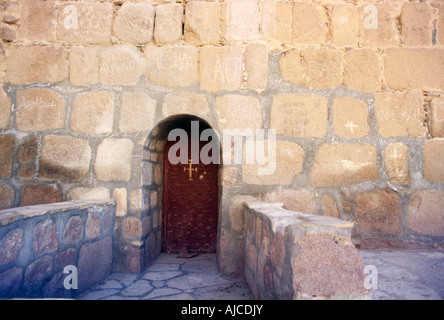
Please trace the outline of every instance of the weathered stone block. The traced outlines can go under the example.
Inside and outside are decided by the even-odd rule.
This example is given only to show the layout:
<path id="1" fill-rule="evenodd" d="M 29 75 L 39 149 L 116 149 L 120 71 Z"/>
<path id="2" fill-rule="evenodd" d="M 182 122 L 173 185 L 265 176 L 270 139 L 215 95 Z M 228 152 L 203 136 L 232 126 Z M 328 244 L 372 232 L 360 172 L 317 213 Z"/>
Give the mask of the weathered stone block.
<path id="1" fill-rule="evenodd" d="M 61 180 L 67 182 L 73 182 L 80 181 L 89 170 L 92 155 L 92 151 L 87 140 L 65 136 L 47 135 L 44 140 L 44 144 L 40 161 L 40 174 L 43 178 L 50 179 Z"/>
<path id="2" fill-rule="evenodd" d="M 384 61 L 384 74 L 388 86 L 395 90 L 409 90 L 413 89 L 433 91 L 444 91 L 444 79 L 442 75 L 444 72 L 444 49 L 438 48 L 405 48 L 389 48 L 385 50 Z"/>
<path id="3" fill-rule="evenodd" d="M 334 88 L 341 84 L 343 79 L 343 55 L 342 51 L 323 48 L 308 47 L 303 49 L 293 49 L 282 53 L 280 58 L 279 65 L 282 76 L 284 81 L 301 86 L 312 88 Z"/>
<path id="4" fill-rule="evenodd" d="M 142 236 L 142 225 L 140 220 L 136 218 L 130 217 L 126 218 L 122 221 L 122 233 L 125 238 L 138 238 Z"/>
<path id="5" fill-rule="evenodd" d="M 249 44 L 245 49 L 244 59 L 245 63 L 245 68 L 247 75 L 247 80 L 246 84 L 248 89 L 252 89 L 263 90 L 267 87 L 267 80 L 269 67 L 268 66 L 268 50 L 267 45 L 263 44 Z"/>
<path id="6" fill-rule="evenodd" d="M 85 227 L 85 236 L 88 238 L 93 239 L 99 236 L 100 235 L 101 227 L 100 218 L 98 213 L 94 212 L 89 212 L 88 215 Z"/>
<path id="7" fill-rule="evenodd" d="M 6 234 L 0 241 L 0 264 L 6 264 L 12 262 L 16 259 L 18 253 L 25 243 L 24 234 L 22 229 L 14 229 Z"/>
<path id="8" fill-rule="evenodd" d="M 308 214 L 315 214 L 316 208 L 316 200 L 315 195 L 312 191 L 304 190 L 287 189 L 285 190 L 280 190 L 266 193 L 262 196 L 262 200 L 268 202 L 278 202 L 283 204 L 283 208 L 289 210 L 298 212 L 302 212 Z"/>
<path id="9" fill-rule="evenodd" d="M 101 61 L 99 73 L 100 81 L 102 84 L 109 85 L 120 85 L 129 86 L 136 85 L 141 75 L 144 73 L 145 67 L 144 61 L 136 48 L 129 46 L 114 46 L 102 52 L 101 57 Z"/>
<path id="10" fill-rule="evenodd" d="M 74 216 L 69 219 L 64 227 L 63 236 L 63 243 L 67 243 L 68 244 L 73 243 L 78 240 L 81 239 L 83 230 L 83 225 L 82 220 L 80 216 Z"/>
<path id="11" fill-rule="evenodd" d="M 35 159 L 37 152 L 38 145 L 37 138 L 33 137 L 22 144 L 20 145 L 17 156 L 17 160 L 22 164 L 29 163 L 33 161 L 35 161 Z"/>
<path id="12" fill-rule="evenodd" d="M 157 6 L 156 9 L 154 36 L 155 40 L 158 45 L 170 44 L 178 42 L 182 37 L 183 13 L 183 5 L 174 3 L 170 3 L 168 4 L 162 4 Z"/>
<path id="13" fill-rule="evenodd" d="M 326 134 L 326 127 L 328 115 L 327 99 L 323 97 L 307 94 L 287 94 L 276 96 L 273 100 L 270 116 L 271 129 L 276 129 L 276 133 L 282 135 L 298 137 L 324 137 Z"/>
<path id="14" fill-rule="evenodd" d="M 332 7 L 330 19 L 331 39 L 334 44 L 338 46 L 356 46 L 358 43 L 358 38 L 360 29 L 360 25 L 361 21 L 359 12 L 357 8 L 353 5 L 349 4 L 334 4 Z"/>
<path id="15" fill-rule="evenodd" d="M 0 184 L 0 210 L 10 208 L 14 206 L 14 191 L 12 188 L 7 185 Z"/>
<path id="16" fill-rule="evenodd" d="M 419 92 L 411 92 L 401 93 L 384 92 L 382 93 L 375 93 L 375 104 L 378 129 L 379 134 L 385 138 L 409 135 L 413 137 L 422 137 L 427 135 L 427 129 L 424 125 L 425 121 L 425 114 L 423 104 L 423 95 Z"/>
<path id="17" fill-rule="evenodd" d="M 150 46 L 145 49 L 145 57 L 147 61 L 147 66 L 146 75 L 149 80 L 155 84 L 166 87 L 186 87 L 195 84 L 198 80 L 198 74 L 199 70 L 198 65 L 198 52 L 195 47 L 186 45 L 175 45 L 171 46 L 157 47 Z"/>
<path id="18" fill-rule="evenodd" d="M 387 174 L 391 182 L 395 184 L 402 185 L 410 185 L 409 168 L 409 158 L 410 152 L 409 148 L 405 145 L 401 143 L 393 143 L 388 145 L 384 152 L 385 168 Z"/>
<path id="19" fill-rule="evenodd" d="M 93 243 L 89 243 L 82 246 L 79 253 L 78 264 L 78 275 L 79 279 L 78 284 L 78 290 L 81 292 L 107 277 L 112 272 L 112 268 L 113 245 L 111 235 L 101 240 Z"/>
<path id="20" fill-rule="evenodd" d="M 437 36 L 436 36 L 438 44 L 444 45 L 444 4 L 440 4 L 439 9 L 439 14 L 437 32 Z"/>
<path id="21" fill-rule="evenodd" d="M 33 244 L 33 251 L 35 256 L 38 256 L 44 253 L 53 251 L 58 249 L 58 245 L 56 229 L 55 224 L 50 218 L 44 221 L 37 224 L 34 229 Z"/>
<path id="22" fill-rule="evenodd" d="M 7 60 L 7 80 L 12 84 L 28 84 L 42 82 L 46 82 L 53 83 L 62 81 L 66 79 L 68 74 L 68 66 L 67 53 L 64 48 L 45 45 L 25 45 L 23 46 L 17 46 L 12 49 Z"/>
<path id="23" fill-rule="evenodd" d="M 115 188 L 113 192 L 113 197 L 116 203 L 115 214 L 117 216 L 125 216 L 127 213 L 127 190 L 124 188 Z"/>
<path id="24" fill-rule="evenodd" d="M 402 9 L 400 17 L 401 31 L 401 35 L 403 43 L 408 46 L 427 46 L 432 44 L 432 11 L 428 3 L 404 3 Z"/>
<path id="25" fill-rule="evenodd" d="M 395 235 L 399 234 L 401 230 L 400 221 L 400 202 L 399 195 L 393 191 L 381 190 L 377 190 L 369 192 L 359 192 L 355 197 L 356 206 L 354 213 L 354 220 L 356 224 L 355 234 L 358 236 L 381 235 Z"/>
<path id="26" fill-rule="evenodd" d="M 16 112 L 16 120 L 17 128 L 22 131 L 43 131 L 64 128 L 65 120 L 65 103 L 62 97 L 53 91 L 48 89 L 28 89 L 17 91 L 16 98 L 17 111 Z"/>
<path id="27" fill-rule="evenodd" d="M 261 106 L 259 101 L 256 97 L 250 96 L 227 94 L 216 98 L 216 105 L 219 122 L 219 127 L 221 131 L 226 130 L 233 130 L 237 129 L 241 130 L 247 129 L 251 129 L 253 134 L 255 134 L 257 129 L 262 128 L 262 119 Z"/>
<path id="28" fill-rule="evenodd" d="M 220 170 L 220 185 L 226 187 L 230 187 L 236 185 L 237 179 L 239 174 L 238 172 L 238 168 L 236 167 L 225 167 Z"/>
<path id="29" fill-rule="evenodd" d="M 361 32 L 360 43 L 365 47 L 375 47 L 398 46 L 399 42 L 396 19 L 398 14 L 396 11 L 394 6 L 390 3 L 376 3 L 372 4 L 365 4 L 360 7 L 359 10 L 361 14 Z"/>
<path id="30" fill-rule="evenodd" d="M 38 185 L 27 184 L 23 189 L 22 193 L 21 202 L 21 206 L 29 206 L 41 204 L 47 204 L 61 202 L 62 198 L 59 190 L 58 190 L 52 186 Z"/>
<path id="31" fill-rule="evenodd" d="M 164 103 L 162 107 L 162 112 L 164 119 L 174 115 L 187 114 L 194 115 L 206 119 L 208 118 L 209 110 L 209 106 L 206 100 L 205 95 L 201 94 L 197 94 L 190 92 L 171 92 L 173 93 L 168 93 L 165 97 Z"/>
<path id="32" fill-rule="evenodd" d="M 292 43 L 297 44 L 320 44 L 324 42 L 328 30 L 326 25 L 326 21 L 322 19 L 316 7 L 316 5 L 311 3 L 296 2 L 293 3 L 292 18 Z"/>
<path id="33" fill-rule="evenodd" d="M 10 121 L 11 111 L 11 101 L 4 90 L 0 87 L 0 114 L 2 114 L 2 117 L 0 117 L 0 130 L 7 129 Z"/>
<path id="34" fill-rule="evenodd" d="M 221 90 L 235 91 L 241 89 L 243 81 L 243 53 L 241 47 L 237 46 L 227 46 L 221 47 L 205 46 L 200 49 L 199 72 L 201 89 L 204 90 L 213 92 Z"/>
<path id="35" fill-rule="evenodd" d="M 323 194 L 321 199 L 322 215 L 337 218 L 339 218 L 339 215 L 338 208 L 336 200 L 332 195 L 326 193 L 324 194 Z"/>
<path id="36" fill-rule="evenodd" d="M 94 168 L 98 179 L 104 181 L 122 181 L 127 182 L 131 180 L 132 164 L 132 155 L 134 147 L 133 142 L 129 139 L 126 138 L 122 139 L 107 138 L 101 142 L 97 149 L 97 154 Z"/>
<path id="37" fill-rule="evenodd" d="M 314 187 L 337 187 L 350 185 L 365 181 L 374 181 L 378 179 L 377 164 L 377 151 L 375 146 L 364 144 L 324 144 L 319 148 L 315 158 L 311 173 L 311 182 Z"/>
<path id="38" fill-rule="evenodd" d="M 444 192 L 440 190 L 418 190 L 411 197 L 407 208 L 406 221 L 406 227 L 413 232 L 431 236 L 442 236 L 444 233 L 444 223 L 437 223 L 444 220 L 444 212 L 442 209 L 444 205 Z"/>
<path id="39" fill-rule="evenodd" d="M 368 123 L 368 108 L 366 102 L 349 97 L 342 97 L 334 99 L 332 109 L 334 131 L 339 137 L 356 139 L 358 138 L 362 138 L 368 135 L 370 129 Z"/>
<path id="40" fill-rule="evenodd" d="M 70 81 L 72 85 L 77 86 L 84 86 L 91 85 L 95 84 L 99 82 L 99 71 L 100 55 L 100 51 L 99 47 L 91 46 L 86 47 L 72 47 L 70 51 L 70 67 L 69 71 L 70 75 Z"/>
<path id="41" fill-rule="evenodd" d="M 98 45 L 106 45 L 111 43 L 111 34 L 113 18 L 113 5 L 110 3 L 97 3 L 71 2 L 61 6 L 58 13 L 57 28 L 57 39 L 71 43 L 87 45 L 95 44 Z"/>
<path id="42" fill-rule="evenodd" d="M 124 92 L 121 97 L 119 125 L 119 132 L 139 132 L 148 131 L 152 129 L 155 123 L 156 111 L 156 100 L 151 98 L 143 92 Z"/>
<path id="43" fill-rule="evenodd" d="M 19 32 L 20 38 L 32 41 L 54 41 L 55 35 L 55 17 L 56 19 L 55 1 L 51 0 L 23 0 L 21 3 L 22 11 L 21 9 L 20 27 Z"/>
<path id="44" fill-rule="evenodd" d="M 213 2 L 193 1 L 187 3 L 185 11 L 184 36 L 187 43 L 194 46 L 209 45 L 216 45 L 219 43 L 220 35 L 220 8 L 218 2 Z"/>
<path id="45" fill-rule="evenodd" d="M 379 60 L 377 55 L 372 49 L 356 49 L 345 52 L 344 57 L 344 80 L 343 82 L 347 87 L 350 90 L 369 92 L 374 92 L 378 90 L 381 85 L 380 81 L 381 75 Z"/>
<path id="46" fill-rule="evenodd" d="M 70 126 L 72 131 L 98 135 L 100 134 L 111 133 L 113 128 L 114 116 L 114 104 L 115 94 L 110 91 L 91 91 L 89 92 L 81 93 L 76 96 L 72 105 L 71 124 Z"/>
<path id="47" fill-rule="evenodd" d="M 254 0 L 227 0 L 222 5 L 221 26 L 224 39 L 235 41 L 250 41 L 257 40 L 259 36 L 259 9 L 258 2 Z"/>
<path id="48" fill-rule="evenodd" d="M 2 135 L 0 138 L 0 178 L 7 179 L 11 177 L 11 173 L 13 156 L 15 140 L 15 137 L 12 135 Z"/>
<path id="49" fill-rule="evenodd" d="M 31 292 L 35 291 L 35 287 L 39 286 L 43 282 L 51 276 L 52 272 L 52 258 L 49 256 L 44 256 L 28 265 L 25 271 L 24 276 L 24 280 L 23 287 L 24 287 Z"/>
<path id="50" fill-rule="evenodd" d="M 436 183 L 444 183 L 444 166 L 442 160 L 444 156 L 444 139 L 433 139 L 424 142 L 423 153 L 423 173 L 424 179 L 432 181 Z"/>
<path id="51" fill-rule="evenodd" d="M 261 39 L 271 41 L 272 44 L 278 46 L 282 44 L 288 44 L 291 42 L 292 34 L 292 3 L 277 2 L 274 0 L 261 1 L 260 16 L 260 31 Z"/>
<path id="52" fill-rule="evenodd" d="M 232 198 L 229 210 L 229 216 L 232 230 L 237 233 L 243 234 L 245 225 L 244 213 L 245 209 L 243 203 L 249 201 L 258 201 L 255 197 L 247 195 L 237 195 Z"/>
<path id="53" fill-rule="evenodd" d="M 116 36 L 121 40 L 127 43 L 143 45 L 152 41 L 154 29 L 154 25 L 155 9 L 151 3 L 124 3 L 119 9 L 115 18 L 113 29 Z"/>
<path id="54" fill-rule="evenodd" d="M 305 152 L 298 144 L 287 141 L 276 141 L 276 150 L 268 150 L 265 148 L 268 158 L 268 162 L 266 165 L 260 164 L 256 161 L 252 164 L 246 164 L 246 146 L 244 145 L 242 173 L 242 181 L 247 184 L 268 185 L 289 185 L 292 181 L 294 177 L 302 172 L 302 167 L 305 156 Z M 273 167 L 272 163 L 274 159 L 276 160 L 274 172 L 268 172 Z M 267 138 L 264 142 L 265 146 L 269 146 Z M 267 172 L 261 173 L 259 169 L 267 171 Z"/>
<path id="55" fill-rule="evenodd" d="M 444 138 L 444 98 L 442 97 L 436 97 L 438 98 L 433 98 L 433 99 L 430 104 L 431 117 L 431 133 L 433 137 L 435 137 Z"/>
<path id="56" fill-rule="evenodd" d="M 110 193 L 108 188 L 102 187 L 89 188 L 81 187 L 76 187 L 71 189 L 70 189 L 67 195 L 67 201 L 76 200 L 83 200 L 88 199 L 92 200 L 101 199 L 110 199 Z"/>

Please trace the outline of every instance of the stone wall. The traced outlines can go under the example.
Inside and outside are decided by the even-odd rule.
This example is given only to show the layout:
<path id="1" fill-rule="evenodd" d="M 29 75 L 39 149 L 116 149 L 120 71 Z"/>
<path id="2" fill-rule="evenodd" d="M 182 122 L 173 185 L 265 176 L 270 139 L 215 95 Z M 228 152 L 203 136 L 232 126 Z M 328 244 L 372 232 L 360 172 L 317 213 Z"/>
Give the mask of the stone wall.
<path id="1" fill-rule="evenodd" d="M 351 242 L 351 234 L 353 223 L 330 217 L 299 213 L 283 209 L 281 203 L 247 202 L 245 207 L 245 276 L 253 295 L 257 299 L 369 299 L 369 291 L 365 287 L 364 265 L 358 252 Z"/>
<path id="2" fill-rule="evenodd" d="M 289 209 L 355 221 L 354 239 L 356 243 L 369 239 L 408 240 L 442 244 L 444 237 L 443 208 L 444 99 L 444 4 L 440 1 L 316 1 L 234 0 L 216 1 L 110 0 L 104 1 L 9 0 L 1 2 L 0 25 L 0 208 L 85 198 L 114 198 L 116 202 L 116 270 L 140 271 L 158 254 L 161 240 L 162 151 L 164 132 L 157 126 L 183 114 L 198 117 L 220 133 L 224 129 L 275 129 L 277 134 L 277 166 L 273 175 L 257 176 L 258 165 L 220 165 L 219 264 L 223 273 L 234 274 L 243 271 L 243 219 L 238 218 L 240 197 L 252 197 L 281 202 Z"/>
<path id="3" fill-rule="evenodd" d="M 30 206 L 0 211 L 0 298 L 73 298 L 79 293 L 102 280 L 112 272 L 114 252 L 114 202 L 109 201 L 80 200 L 54 204 Z M 65 288 L 65 278 L 68 284 L 73 285 L 77 282 L 77 288 Z M 72 266 L 76 268 L 74 272 Z"/>

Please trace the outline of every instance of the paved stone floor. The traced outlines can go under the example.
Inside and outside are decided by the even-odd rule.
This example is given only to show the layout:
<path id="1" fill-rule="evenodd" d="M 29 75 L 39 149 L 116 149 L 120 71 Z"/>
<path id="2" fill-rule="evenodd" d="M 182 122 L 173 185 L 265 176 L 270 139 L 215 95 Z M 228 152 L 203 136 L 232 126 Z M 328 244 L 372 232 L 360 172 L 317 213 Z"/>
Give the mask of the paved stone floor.
<path id="1" fill-rule="evenodd" d="M 251 296 L 248 288 L 243 278 L 233 279 L 221 277 L 217 271 L 215 255 L 202 255 L 189 259 L 178 258 L 174 255 L 162 254 L 153 265 L 141 274 L 112 274 L 101 283 L 80 295 L 78 299 L 91 300 L 212 300 L 250 300 Z M 377 270 L 377 289 L 372 289 L 371 296 L 373 300 L 444 300 L 444 250 L 422 250 L 388 251 L 374 250 L 372 251 L 360 251 L 364 265 L 377 267 L 369 270 Z"/>

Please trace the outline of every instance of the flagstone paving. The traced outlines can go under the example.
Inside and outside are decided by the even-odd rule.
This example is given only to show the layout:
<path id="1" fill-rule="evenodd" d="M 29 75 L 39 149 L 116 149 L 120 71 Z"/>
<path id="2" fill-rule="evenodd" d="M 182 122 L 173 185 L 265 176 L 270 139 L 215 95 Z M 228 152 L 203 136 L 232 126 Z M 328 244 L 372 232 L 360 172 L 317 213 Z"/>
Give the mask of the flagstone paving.
<path id="1" fill-rule="evenodd" d="M 162 254 L 153 265 L 141 274 L 124 274 L 114 273 L 102 282 L 80 295 L 78 299 L 89 300 L 250 300 L 252 297 L 244 278 L 235 279 L 222 277 L 218 274 L 216 262 L 216 255 L 200 255 L 190 259 L 178 258 L 174 255 Z M 438 250 L 361 250 L 360 253 L 365 266 L 374 266 L 377 271 L 377 287 L 371 291 L 371 298 L 375 300 L 444 300 L 444 250 Z"/>

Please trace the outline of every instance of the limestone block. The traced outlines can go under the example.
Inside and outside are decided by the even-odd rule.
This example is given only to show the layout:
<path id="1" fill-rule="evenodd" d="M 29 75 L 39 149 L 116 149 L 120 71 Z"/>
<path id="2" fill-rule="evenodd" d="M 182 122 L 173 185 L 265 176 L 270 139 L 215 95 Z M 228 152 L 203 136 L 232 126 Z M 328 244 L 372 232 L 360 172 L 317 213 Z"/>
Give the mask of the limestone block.
<path id="1" fill-rule="evenodd" d="M 377 151 L 375 146 L 366 144 L 324 144 L 317 151 L 311 173 L 311 182 L 314 187 L 337 187 L 351 185 L 365 181 L 374 181 L 378 179 L 377 162 Z"/>
<path id="2" fill-rule="evenodd" d="M 376 53 L 370 49 L 356 49 L 345 52 L 344 57 L 344 80 L 343 82 L 347 87 L 350 90 L 369 92 L 375 92 L 381 87 L 380 81 L 381 77 L 380 65 L 378 57 Z"/>
<path id="3" fill-rule="evenodd" d="M 121 98 L 119 125 L 119 132 L 137 132 L 148 131 L 152 129 L 155 123 L 156 111 L 156 101 L 143 92 L 123 92 Z"/>
<path id="4" fill-rule="evenodd" d="M 200 85 L 202 90 L 213 92 L 221 90 L 235 91 L 241 89 L 243 81 L 243 53 L 241 47 L 237 46 L 227 46 L 221 47 L 205 46 L 200 49 L 199 69 Z"/>
<path id="5" fill-rule="evenodd" d="M 116 203 L 116 207 L 115 212 L 116 216 L 125 216 L 127 213 L 127 190 L 124 188 L 115 188 L 113 192 L 113 197 Z"/>
<path id="6" fill-rule="evenodd" d="M 89 91 L 91 92 L 80 93 L 75 97 L 72 108 L 71 121 L 71 130 L 78 132 L 83 132 L 89 134 L 95 134 L 97 135 L 112 132 L 114 115 L 114 102 L 115 96 L 113 92 L 109 91 Z"/>
<path id="7" fill-rule="evenodd" d="M 424 179 L 429 180 L 436 183 L 444 183 L 444 165 L 442 160 L 444 156 L 444 139 L 432 139 L 424 142 L 423 153 L 423 175 Z"/>
<path id="8" fill-rule="evenodd" d="M 58 13 L 57 26 L 57 39 L 71 43 L 86 45 L 106 45 L 111 43 L 111 34 L 113 18 L 113 5 L 110 3 L 70 2 L 61 6 Z"/>
<path id="9" fill-rule="evenodd" d="M 316 206 L 316 200 L 315 195 L 313 191 L 307 190 L 285 189 L 287 190 L 281 190 L 269 192 L 265 194 L 261 197 L 263 201 L 270 202 L 278 202 L 283 204 L 284 209 L 293 211 L 300 212 L 307 214 L 315 214 Z"/>
<path id="10" fill-rule="evenodd" d="M 334 88 L 341 84 L 343 79 L 343 53 L 337 50 L 322 48 L 309 47 L 301 49 L 292 49 L 282 53 L 279 62 L 280 70 L 284 81 L 301 86 L 323 89 L 328 88 Z"/>
<path id="11" fill-rule="evenodd" d="M 193 115 L 206 119 L 208 118 L 209 110 L 209 106 L 206 100 L 205 95 L 188 92 L 171 92 L 173 93 L 168 93 L 165 97 L 164 103 L 162 107 L 162 112 L 164 119 L 174 115 L 186 114 Z"/>
<path id="12" fill-rule="evenodd" d="M 44 253 L 53 251 L 58 249 L 58 244 L 55 223 L 50 219 L 45 220 L 39 223 L 34 227 L 33 240 L 33 252 L 36 257 Z"/>
<path id="13" fill-rule="evenodd" d="M 397 14 L 394 7 L 391 3 L 373 3 L 371 4 L 363 4 L 359 9 L 361 16 L 361 32 L 360 43 L 365 47 L 375 47 L 398 46 L 399 42 L 396 19 L 397 19 Z"/>
<path id="14" fill-rule="evenodd" d="M 355 234 L 358 236 L 381 235 L 395 235 L 399 234 L 401 230 L 400 221 L 400 201 L 399 196 L 396 192 L 384 190 L 376 190 L 368 192 L 359 192 L 355 197 L 356 206 L 354 213 L 354 220 L 356 223 Z"/>
<path id="15" fill-rule="evenodd" d="M 172 44 L 178 42 L 182 37 L 183 11 L 183 5 L 174 3 L 170 3 L 168 4 L 162 4 L 157 6 L 156 9 L 154 36 L 155 41 L 159 45 Z"/>
<path id="16" fill-rule="evenodd" d="M 114 34 L 121 40 L 127 43 L 140 45 L 151 42 L 153 37 L 155 10 L 151 3 L 124 3 L 118 11 L 113 25 Z"/>
<path id="17" fill-rule="evenodd" d="M 51 0 L 23 0 L 21 3 L 22 9 L 21 14 L 19 34 L 20 34 L 20 38 L 32 41 L 53 41 L 55 36 L 55 17 L 56 19 L 55 1 Z"/>
<path id="18" fill-rule="evenodd" d="M 151 46 L 145 48 L 145 57 L 147 62 L 146 77 L 153 83 L 165 87 L 186 87 L 195 84 L 198 80 L 198 74 L 199 70 L 198 63 L 198 51 L 195 47 L 187 45 L 174 45 L 170 46 L 159 47 Z"/>
<path id="19" fill-rule="evenodd" d="M 0 210 L 10 208 L 14 206 L 14 191 L 10 186 L 2 184 L 0 184 Z"/>
<path id="20" fill-rule="evenodd" d="M 288 141 L 276 141 L 276 149 L 267 150 L 266 146 L 270 146 L 268 140 L 265 140 L 265 152 L 267 152 L 269 162 L 266 164 L 269 168 L 272 161 L 276 160 L 276 169 L 270 174 L 261 174 L 259 170 L 266 168 L 266 166 L 255 161 L 253 164 L 247 164 L 246 150 L 246 145 L 244 145 L 242 173 L 242 181 L 247 184 L 266 185 L 289 185 L 297 174 L 298 176 L 302 171 L 302 167 L 305 156 L 305 152 L 298 144 Z"/>
<path id="21" fill-rule="evenodd" d="M 428 131 L 424 125 L 425 121 L 425 114 L 423 106 L 423 95 L 419 92 L 410 92 L 402 93 L 382 92 L 380 93 L 375 93 L 375 103 L 378 131 L 381 136 L 386 138 L 391 137 L 402 136 L 409 135 L 413 137 L 425 137 Z"/>
<path id="22" fill-rule="evenodd" d="M 221 27 L 223 36 L 225 40 L 240 41 L 253 41 L 259 39 L 259 9 L 258 2 L 254 0 L 227 0 L 222 4 Z"/>
<path id="23" fill-rule="evenodd" d="M 28 89 L 16 91 L 16 120 L 17 128 L 22 131 L 43 131 L 55 129 L 60 129 L 64 128 L 65 122 L 65 103 L 62 97 L 54 91 L 47 89 Z"/>
<path id="24" fill-rule="evenodd" d="M 276 129 L 276 133 L 281 135 L 297 137 L 316 137 L 320 138 L 326 136 L 326 128 L 328 117 L 327 98 L 309 94 L 283 94 L 285 95 L 276 96 L 273 100 L 270 116 L 270 125 L 272 129 Z"/>
<path id="25" fill-rule="evenodd" d="M 256 129 L 262 128 L 262 119 L 261 106 L 259 101 L 256 97 L 230 94 L 224 95 L 216 98 L 216 106 L 219 122 L 219 128 L 221 131 L 226 130 L 233 130 L 238 129 L 242 131 L 246 129 L 251 129 L 254 135 L 256 133 Z"/>
<path id="26" fill-rule="evenodd" d="M 145 63 L 137 49 L 135 47 L 123 45 L 125 46 L 117 46 L 104 50 L 101 55 L 101 60 L 99 74 L 101 84 L 110 85 L 116 85 L 131 86 L 136 85 L 140 77 L 144 73 L 145 67 Z"/>
<path id="27" fill-rule="evenodd" d="M 108 188 L 102 187 L 89 188 L 83 187 L 76 187 L 71 189 L 70 189 L 67 195 L 67 201 L 76 200 L 81 200 L 88 199 L 92 200 L 101 199 L 110 199 L 110 192 Z"/>
<path id="28" fill-rule="evenodd" d="M 15 138 L 13 135 L 1 135 L 0 138 L 0 178 L 7 179 L 11 177 L 11 173 L 13 157 L 14 150 Z"/>
<path id="29" fill-rule="evenodd" d="M 349 97 L 342 97 L 334 99 L 332 109 L 334 131 L 339 137 L 355 139 L 364 137 L 368 135 L 370 129 L 368 123 L 368 108 L 366 102 Z"/>
<path id="30" fill-rule="evenodd" d="M 444 205 L 444 192 L 440 190 L 418 190 L 411 197 L 407 208 L 406 221 L 406 227 L 413 232 L 431 236 L 442 236 L 444 233 L 444 223 L 437 223 L 444 220 L 444 212 L 442 209 Z"/>
<path id="31" fill-rule="evenodd" d="M 356 46 L 358 43 L 358 38 L 360 29 L 360 25 L 361 21 L 360 16 L 358 9 L 354 6 L 350 4 L 334 4 L 332 7 L 330 21 L 331 35 L 331 39 L 334 44 L 341 47 L 348 46 Z"/>
<path id="32" fill-rule="evenodd" d="M 122 139 L 108 138 L 101 142 L 97 149 L 97 154 L 95 164 L 95 172 L 98 179 L 102 181 L 120 181 L 127 182 L 131 180 L 132 164 L 132 155 L 134 147 L 133 142 L 129 139 L 126 138 Z"/>
<path id="33" fill-rule="evenodd" d="M 432 44 L 432 11 L 428 3 L 404 3 L 402 9 L 400 18 L 402 42 L 408 46 L 427 46 Z"/>
<path id="34" fill-rule="evenodd" d="M 220 35 L 220 8 L 218 2 L 213 2 L 193 1 L 187 3 L 185 11 L 184 34 L 185 40 L 188 44 L 196 46 L 207 45 L 216 45 L 219 43 Z"/>
<path id="35" fill-rule="evenodd" d="M 433 99 L 430 104 L 431 110 L 431 132 L 433 137 L 437 137 L 444 138 L 444 98 L 442 97 L 436 97 L 438 98 L 433 98 Z"/>
<path id="36" fill-rule="evenodd" d="M 277 2 L 274 0 L 261 1 L 260 16 L 260 33 L 261 39 L 270 41 L 278 45 L 291 43 L 292 33 L 292 3 Z"/>
<path id="37" fill-rule="evenodd" d="M 4 90 L 0 87 L 0 114 L 2 115 L 0 118 L 0 130 L 7 129 L 10 121 L 11 111 L 11 101 Z"/>
<path id="38" fill-rule="evenodd" d="M 409 148 L 405 145 L 401 143 L 393 143 L 388 145 L 384 151 L 385 169 L 388 176 L 391 182 L 395 184 L 402 185 L 410 185 L 409 168 L 409 158 L 410 152 Z"/>
<path id="39" fill-rule="evenodd" d="M 40 174 L 43 178 L 57 180 L 61 180 L 65 182 L 78 182 L 86 175 L 89 170 L 92 155 L 92 151 L 89 145 L 88 140 L 66 136 L 47 135 L 44 139 L 42 154 L 40 160 Z"/>
<path id="40" fill-rule="evenodd" d="M 385 50 L 384 60 L 385 78 L 388 86 L 395 90 L 409 90 L 413 89 L 435 91 L 444 91 L 444 77 L 441 76 L 444 72 L 444 49 L 440 48 L 433 48 L 429 49 L 423 48 L 405 48 L 389 48 Z"/>
<path id="41" fill-rule="evenodd" d="M 66 79 L 68 74 L 68 66 L 67 53 L 64 48 L 46 45 L 35 44 L 37 45 L 26 45 L 13 47 L 7 59 L 7 80 L 12 84 L 28 84 L 41 82 L 45 82 L 53 83 L 62 81 Z"/>
<path id="42" fill-rule="evenodd" d="M 72 47 L 70 51 L 70 81 L 72 85 L 77 86 L 84 86 L 91 85 L 95 84 L 99 82 L 99 74 L 100 52 L 99 47 L 91 46 L 86 47 Z"/>
<path id="43" fill-rule="evenodd" d="M 324 42 L 328 30 L 325 22 L 321 17 L 317 9 L 315 4 L 300 2 L 293 3 L 292 18 L 292 43 L 297 44 L 320 44 Z"/>
<path id="44" fill-rule="evenodd" d="M 267 80 L 269 67 L 268 66 L 268 50 L 267 45 L 263 44 L 250 44 L 245 48 L 245 52 L 244 56 L 246 73 L 247 73 L 247 80 L 246 84 L 248 89 L 252 89 L 263 90 L 267 87 Z"/>

